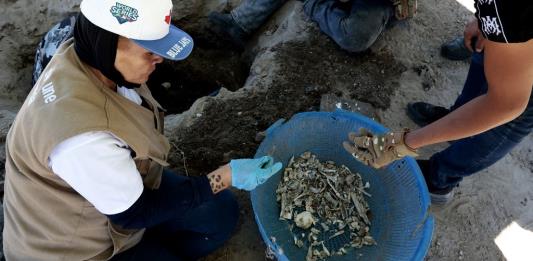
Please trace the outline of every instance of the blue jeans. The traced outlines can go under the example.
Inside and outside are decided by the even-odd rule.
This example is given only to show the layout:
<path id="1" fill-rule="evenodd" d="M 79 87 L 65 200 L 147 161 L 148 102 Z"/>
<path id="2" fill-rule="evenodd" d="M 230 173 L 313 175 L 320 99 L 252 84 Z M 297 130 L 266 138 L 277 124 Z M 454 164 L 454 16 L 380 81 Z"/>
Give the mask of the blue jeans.
<path id="1" fill-rule="evenodd" d="M 306 0 L 303 7 L 305 12 L 313 21 L 317 22 L 321 30 L 335 41 L 341 48 L 350 52 L 358 52 L 366 50 L 370 47 L 385 28 L 390 18 L 394 16 L 393 7 L 389 0 L 353 0 L 349 3 L 344 4 L 337 0 Z M 236 23 L 247 33 L 251 33 L 261 26 L 271 14 L 279 8 L 286 0 L 243 0 L 239 6 L 230 12 Z"/>
<path id="2" fill-rule="evenodd" d="M 480 134 L 453 142 L 447 149 L 435 154 L 430 158 L 429 177 L 429 182 L 437 188 L 443 189 L 456 186 L 464 177 L 475 173 L 490 166 L 503 157 L 525 137 L 530 133 L 533 128 L 533 94 L 532 92 L 526 110 L 517 118 L 505 124 Z M 483 53 L 474 53 L 466 81 L 461 94 L 457 99 L 451 110 L 458 108 L 473 99 L 487 92 L 487 81 L 485 77 L 483 63 Z"/>
<path id="3" fill-rule="evenodd" d="M 214 199 L 203 204 L 185 213 L 178 219 L 172 220 L 147 229 L 140 243 L 128 250 L 113 257 L 111 261 L 133 261 L 156 260 L 160 261 L 179 260 L 194 260 L 207 255 L 223 245 L 231 236 L 237 224 L 239 213 L 239 209 L 238 204 L 233 195 L 228 189 L 215 195 Z M 171 190 L 176 189 L 177 185 L 189 177 L 178 175 L 165 170 L 161 185 L 159 190 Z M 177 199 L 167 199 L 170 200 L 179 200 Z"/>

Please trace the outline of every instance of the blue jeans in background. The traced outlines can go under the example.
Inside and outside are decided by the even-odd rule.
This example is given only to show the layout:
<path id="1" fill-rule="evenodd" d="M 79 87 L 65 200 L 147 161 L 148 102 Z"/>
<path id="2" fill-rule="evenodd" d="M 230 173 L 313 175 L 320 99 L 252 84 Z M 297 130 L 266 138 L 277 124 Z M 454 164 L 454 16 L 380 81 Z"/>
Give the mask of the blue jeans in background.
<path id="1" fill-rule="evenodd" d="M 303 7 L 305 12 L 313 21 L 317 22 L 321 30 L 330 37 L 343 49 L 350 52 L 360 52 L 369 48 L 385 28 L 390 18 L 394 16 L 393 7 L 389 0 L 352 0 L 351 3 L 342 3 L 338 0 L 306 0 Z M 246 33 L 250 34 L 262 25 L 272 13 L 276 11 L 286 0 L 243 0 L 240 5 L 230 12 L 235 21 Z"/>
<path id="2" fill-rule="evenodd" d="M 280 7 L 285 3 L 285 0 L 242 0 L 238 6 L 230 12 L 233 19 L 241 29 L 248 34 L 252 33 L 262 25 L 263 25 L 270 16 Z"/>
<path id="3" fill-rule="evenodd" d="M 525 137 L 530 133 L 533 128 L 533 111 L 532 92 L 526 110 L 517 118 L 505 124 L 480 134 L 470 137 L 455 141 L 446 149 L 433 155 L 430 159 L 429 178 L 429 182 L 436 187 L 443 189 L 456 186 L 461 181 L 463 177 L 471 175 L 490 166 L 506 155 L 512 149 Z M 466 82 L 460 95 L 450 110 L 456 109 L 473 99 L 487 92 L 487 81 L 485 77 L 483 63 L 483 53 L 474 53 L 472 59 Z"/>

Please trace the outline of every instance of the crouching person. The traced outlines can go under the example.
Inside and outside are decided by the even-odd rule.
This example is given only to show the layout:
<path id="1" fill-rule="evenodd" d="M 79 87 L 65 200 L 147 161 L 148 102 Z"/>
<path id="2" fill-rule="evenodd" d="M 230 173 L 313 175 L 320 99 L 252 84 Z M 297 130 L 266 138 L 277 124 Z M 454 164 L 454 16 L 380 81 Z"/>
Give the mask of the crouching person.
<path id="1" fill-rule="evenodd" d="M 184 177 L 166 170 L 169 144 L 163 133 L 163 119 L 162 108 L 153 98 L 145 84 L 149 76 L 164 59 L 183 60 L 191 53 L 193 42 L 189 35 L 170 24 L 171 0 L 144 1 L 138 0 L 111 1 L 107 0 L 83 0 L 73 31 L 74 37 L 61 44 L 48 64 L 41 67 L 42 71 L 17 116 L 9 132 L 6 143 L 6 172 L 4 204 L 4 254 L 8 260 L 195 260 L 212 252 L 229 239 L 237 223 L 239 206 L 227 187 L 251 190 L 281 169 L 281 163 L 274 163 L 271 157 L 234 160 L 203 177 Z"/>

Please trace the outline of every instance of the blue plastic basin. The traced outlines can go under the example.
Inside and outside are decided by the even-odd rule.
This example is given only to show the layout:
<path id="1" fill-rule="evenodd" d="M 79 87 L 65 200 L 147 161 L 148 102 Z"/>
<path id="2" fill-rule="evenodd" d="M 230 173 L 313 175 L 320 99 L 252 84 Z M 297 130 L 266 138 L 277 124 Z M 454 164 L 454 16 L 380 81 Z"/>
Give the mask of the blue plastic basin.
<path id="1" fill-rule="evenodd" d="M 430 245 L 434 222 L 434 218 L 427 213 L 430 203 L 427 188 L 415 159 L 407 158 L 395 162 L 386 168 L 378 170 L 368 167 L 357 161 L 343 149 L 342 142 L 346 140 L 349 132 L 364 127 L 376 133 L 382 133 L 388 131 L 383 126 L 359 114 L 340 111 L 334 112 L 311 112 L 298 114 L 285 123 L 281 120 L 277 122 L 267 131 L 267 135 L 259 147 L 255 157 L 269 155 L 286 165 L 292 156 L 296 157 L 309 150 L 322 161 L 330 160 L 348 167 L 351 171 L 360 173 L 364 182 L 369 182 L 371 186 L 367 191 L 373 196 L 366 198 L 372 214 L 370 232 L 378 244 L 374 246 L 365 246 L 359 249 L 350 249 L 347 255 L 331 257 L 327 260 L 337 261 L 350 260 L 423 260 Z M 263 239 L 274 252 L 278 260 L 304 261 L 307 253 L 307 247 L 299 248 L 294 245 L 293 235 L 290 231 L 288 222 L 279 220 L 280 205 L 276 200 L 276 188 L 282 176 L 281 171 L 250 193 L 256 221 Z"/>

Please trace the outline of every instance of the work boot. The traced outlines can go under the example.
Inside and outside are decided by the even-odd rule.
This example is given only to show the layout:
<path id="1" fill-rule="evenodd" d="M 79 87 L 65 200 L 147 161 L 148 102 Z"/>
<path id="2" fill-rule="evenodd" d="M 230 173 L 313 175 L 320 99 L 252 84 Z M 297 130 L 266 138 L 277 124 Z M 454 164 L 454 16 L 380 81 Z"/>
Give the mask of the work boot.
<path id="1" fill-rule="evenodd" d="M 208 16 L 208 20 L 213 26 L 213 31 L 220 37 L 224 40 L 228 41 L 240 50 L 244 49 L 245 41 L 248 36 L 248 34 L 238 25 L 230 14 L 225 14 L 217 12 L 211 12 Z"/>
<path id="2" fill-rule="evenodd" d="M 464 42 L 464 37 L 459 37 L 441 45 L 441 55 L 446 58 L 452 60 L 464 60 L 472 56 L 472 52 L 465 47 Z"/>
<path id="3" fill-rule="evenodd" d="M 429 160 L 416 160 L 419 166 L 424 177 L 430 196 L 431 204 L 438 206 L 442 206 L 447 204 L 453 199 L 454 191 L 453 192 L 454 187 L 441 188 L 437 188 L 431 184 L 429 177 L 429 168 L 430 164 Z"/>
<path id="4" fill-rule="evenodd" d="M 450 110 L 446 108 L 440 106 L 436 106 L 428 103 L 422 102 L 416 102 L 414 103 L 409 103 L 407 106 L 407 114 L 409 118 L 421 127 L 425 126 L 441 118 L 450 113 Z"/>

